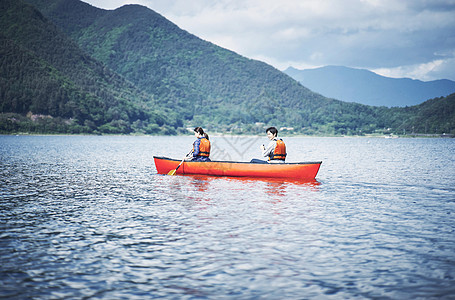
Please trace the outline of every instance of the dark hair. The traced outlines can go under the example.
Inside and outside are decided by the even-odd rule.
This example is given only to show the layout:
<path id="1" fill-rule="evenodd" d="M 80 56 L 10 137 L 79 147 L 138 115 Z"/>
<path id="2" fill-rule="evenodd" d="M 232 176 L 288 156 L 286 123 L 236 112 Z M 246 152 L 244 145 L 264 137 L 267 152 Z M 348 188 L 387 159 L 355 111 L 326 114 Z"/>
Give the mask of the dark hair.
<path id="1" fill-rule="evenodd" d="M 273 135 L 277 136 L 278 134 L 278 130 L 274 127 L 270 127 L 266 129 L 266 133 L 270 131 Z"/>
<path id="2" fill-rule="evenodd" d="M 203 129 L 201 128 L 203 127 L 196 127 L 195 129 L 194 127 L 194 132 L 196 132 L 200 134 L 208 140 L 209 140 L 209 137 L 207 133 L 205 133 Z"/>
<path id="3" fill-rule="evenodd" d="M 194 130 L 194 132 L 196 132 L 202 135 L 204 135 L 204 129 L 203 131 L 202 127 L 195 127 Z"/>

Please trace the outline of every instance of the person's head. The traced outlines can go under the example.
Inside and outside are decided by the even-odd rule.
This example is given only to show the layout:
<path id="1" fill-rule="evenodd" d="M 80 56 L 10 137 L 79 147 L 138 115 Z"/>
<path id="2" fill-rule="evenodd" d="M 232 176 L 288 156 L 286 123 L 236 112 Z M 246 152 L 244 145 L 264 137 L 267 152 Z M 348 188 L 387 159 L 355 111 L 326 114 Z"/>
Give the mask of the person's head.
<path id="1" fill-rule="evenodd" d="M 276 137 L 277 137 L 278 131 L 275 127 L 270 127 L 266 129 L 266 133 L 268 138 L 271 140 Z"/>
<path id="2" fill-rule="evenodd" d="M 201 127 L 197 127 L 195 128 L 194 129 L 195 135 L 197 138 L 201 138 L 203 137 L 208 138 L 208 136 Z"/>

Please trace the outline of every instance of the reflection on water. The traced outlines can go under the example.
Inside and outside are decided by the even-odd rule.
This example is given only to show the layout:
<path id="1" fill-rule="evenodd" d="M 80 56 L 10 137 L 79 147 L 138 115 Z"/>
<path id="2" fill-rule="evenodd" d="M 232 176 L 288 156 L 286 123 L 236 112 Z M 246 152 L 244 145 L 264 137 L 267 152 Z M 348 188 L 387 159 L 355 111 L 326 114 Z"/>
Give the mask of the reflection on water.
<path id="1" fill-rule="evenodd" d="M 306 193 L 309 191 L 317 192 L 320 184 L 317 180 L 292 180 L 269 178 L 226 177 L 211 176 L 205 175 L 190 175 L 178 176 L 168 180 L 167 175 L 155 175 L 158 180 L 164 180 L 174 188 L 173 197 L 178 198 L 189 197 L 193 194 L 202 199 L 225 197 L 237 191 L 243 191 L 244 195 L 240 198 L 245 199 L 246 195 L 251 195 L 250 201 L 254 201 L 258 199 L 264 199 L 263 195 L 268 195 L 270 198 L 275 196 L 280 200 L 287 196 L 292 197 L 298 197 L 300 193 Z"/>
<path id="2" fill-rule="evenodd" d="M 341 299 L 362 298 L 405 299 L 451 298 L 455 293 L 454 229 L 455 172 L 453 168 L 455 140 L 423 139 L 365 139 L 287 138 L 291 161 L 324 161 L 316 181 L 306 182 L 282 180 L 197 176 L 173 176 L 157 175 L 153 163 L 153 154 L 180 158 L 193 137 L 48 137 L 0 137 L 0 297 L 15 299 L 38 298 L 96 298 L 117 299 L 172 298 L 287 299 L 328 298 Z M 239 138 L 235 140 L 211 138 L 221 154 L 223 149 L 235 160 L 254 157 L 257 147 L 232 151 L 236 145 L 256 144 L 258 139 Z"/>

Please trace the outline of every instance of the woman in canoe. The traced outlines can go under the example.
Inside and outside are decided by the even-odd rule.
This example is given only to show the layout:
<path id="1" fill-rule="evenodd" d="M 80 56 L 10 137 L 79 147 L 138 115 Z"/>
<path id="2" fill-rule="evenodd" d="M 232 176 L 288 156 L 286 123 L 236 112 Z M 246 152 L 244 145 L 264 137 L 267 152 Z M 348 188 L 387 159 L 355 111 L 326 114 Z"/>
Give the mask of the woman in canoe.
<path id="1" fill-rule="evenodd" d="M 195 161 L 205 162 L 206 161 L 211 161 L 209 157 L 210 155 L 210 149 L 211 147 L 208 135 L 204 131 L 201 127 L 196 127 L 194 129 L 196 140 L 193 144 L 193 148 L 192 153 L 189 158 L 188 160 Z"/>
<path id="2" fill-rule="evenodd" d="M 266 146 L 261 144 L 262 156 L 268 159 L 268 163 L 285 163 L 286 154 L 286 148 L 285 144 L 282 139 L 278 138 L 277 139 L 278 131 L 275 127 L 270 127 L 266 129 L 266 134 L 270 141 L 266 148 Z M 250 162 L 260 163 L 265 161 L 254 159 Z"/>

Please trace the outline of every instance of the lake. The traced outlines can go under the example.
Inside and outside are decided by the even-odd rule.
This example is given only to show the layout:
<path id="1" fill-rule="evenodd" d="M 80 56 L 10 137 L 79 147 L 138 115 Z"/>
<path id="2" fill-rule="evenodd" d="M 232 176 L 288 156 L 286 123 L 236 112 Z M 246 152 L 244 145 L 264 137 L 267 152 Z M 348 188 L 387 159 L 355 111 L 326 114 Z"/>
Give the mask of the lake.
<path id="1" fill-rule="evenodd" d="M 194 137 L 104 136 L 0 136 L 0 298 L 23 299 L 143 299 L 152 298 L 175 299 L 400 299 L 455 299 L 455 139 L 419 139 L 283 137 L 287 145 L 289 161 L 323 161 L 316 181 L 306 182 L 197 176 L 157 176 L 152 155 L 181 159 L 190 150 Z M 266 137 L 238 137 L 212 136 L 212 159 L 245 161 L 258 157 L 260 144 L 267 143 Z"/>

